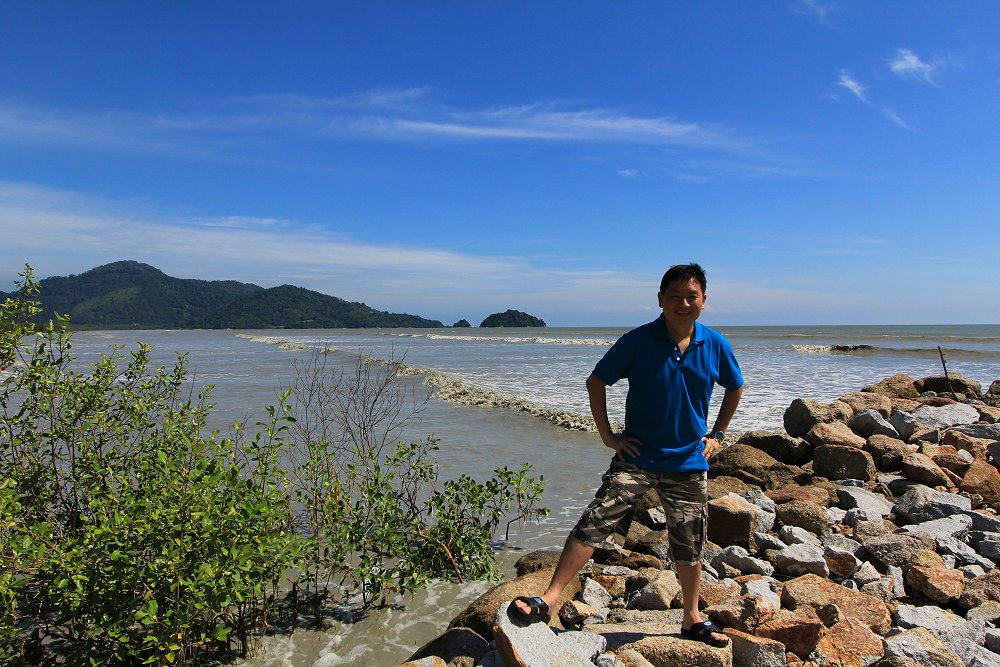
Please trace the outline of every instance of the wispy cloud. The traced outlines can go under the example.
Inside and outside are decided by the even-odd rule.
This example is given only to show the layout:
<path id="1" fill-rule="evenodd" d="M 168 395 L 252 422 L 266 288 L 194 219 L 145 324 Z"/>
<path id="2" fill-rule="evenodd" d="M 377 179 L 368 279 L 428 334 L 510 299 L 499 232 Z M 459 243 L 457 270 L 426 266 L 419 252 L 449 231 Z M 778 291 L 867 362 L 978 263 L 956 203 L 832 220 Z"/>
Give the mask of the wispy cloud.
<path id="1" fill-rule="evenodd" d="M 903 78 L 922 81 L 933 85 L 937 85 L 934 79 L 935 67 L 921 60 L 919 56 L 909 49 L 900 48 L 895 55 L 889 62 L 890 69 L 896 74 Z"/>
<path id="2" fill-rule="evenodd" d="M 851 92 L 857 98 L 867 104 L 869 101 L 865 93 L 866 88 L 853 78 L 847 69 L 842 69 L 839 73 L 837 84 Z"/>
<path id="3" fill-rule="evenodd" d="M 824 23 L 828 21 L 833 13 L 839 8 L 838 3 L 826 0 L 795 0 L 792 5 L 793 11 L 800 14 L 811 16 Z"/>
<path id="4" fill-rule="evenodd" d="M 882 107 L 883 114 L 899 127 L 912 132 L 916 132 L 917 130 L 900 117 L 898 113 L 889 107 Z"/>
<path id="5" fill-rule="evenodd" d="M 114 110 L 84 111 L 58 109 L 0 97 L 0 142 L 54 145 L 146 153 L 204 154 L 208 151 L 252 150 L 254 146 L 279 144 L 304 138 L 321 142 L 356 140 L 423 142 L 526 142 L 627 143 L 739 152 L 751 149 L 754 143 L 724 127 L 696 121 L 681 121 L 668 117 L 643 117 L 604 108 L 582 108 L 556 102 L 541 102 L 530 105 L 460 109 L 436 102 L 428 88 L 378 90 L 330 99 L 297 95 L 269 95 L 224 99 L 169 113 Z"/>

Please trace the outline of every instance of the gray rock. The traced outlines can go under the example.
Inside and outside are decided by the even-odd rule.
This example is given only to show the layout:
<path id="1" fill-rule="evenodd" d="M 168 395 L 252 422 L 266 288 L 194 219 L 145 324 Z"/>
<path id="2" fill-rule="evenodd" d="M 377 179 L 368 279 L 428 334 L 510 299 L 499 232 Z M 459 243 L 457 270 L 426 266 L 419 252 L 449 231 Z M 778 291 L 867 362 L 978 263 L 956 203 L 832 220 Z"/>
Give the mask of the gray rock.
<path id="1" fill-rule="evenodd" d="M 591 578 L 586 578 L 583 583 L 580 594 L 580 600 L 596 609 L 608 608 L 613 598 L 606 589 Z"/>
<path id="2" fill-rule="evenodd" d="M 806 544 L 817 546 L 821 545 L 821 541 L 819 537 L 813 533 L 803 528 L 796 526 L 783 526 L 778 533 L 778 537 L 785 545 Z"/>
<path id="3" fill-rule="evenodd" d="M 508 613 L 509 603 L 504 603 L 498 610 L 494 625 L 494 633 L 496 644 L 505 664 L 509 666 L 524 665 L 557 667 L 592 667 L 593 663 L 590 657 L 576 652 L 571 644 L 563 643 L 546 623 L 519 624 Z"/>
<path id="4" fill-rule="evenodd" d="M 880 580 L 882 577 L 876 568 L 868 561 L 864 561 L 853 577 L 853 580 L 860 588 L 867 584 Z"/>
<path id="5" fill-rule="evenodd" d="M 680 599 L 681 589 L 675 573 L 668 570 L 664 570 L 645 586 L 633 595 L 628 601 L 627 609 L 652 610 L 666 610 L 672 607 L 675 599 Z"/>
<path id="6" fill-rule="evenodd" d="M 963 565 L 977 565 L 984 568 L 990 568 L 994 567 L 993 561 L 981 555 L 972 547 L 967 544 L 963 541 L 952 537 L 939 537 L 936 539 L 937 551 L 942 554 L 953 556 Z"/>
<path id="7" fill-rule="evenodd" d="M 893 507 L 893 511 L 897 517 L 901 517 L 910 523 L 919 523 L 971 511 L 971 499 L 958 494 L 937 491 L 925 486 L 918 485 L 905 492 L 897 501 Z"/>
<path id="8" fill-rule="evenodd" d="M 762 579 L 756 579 L 745 582 L 741 587 L 741 596 L 752 595 L 761 597 L 771 603 L 775 609 L 780 609 L 781 605 L 780 598 L 775 589 L 774 583 L 770 581 Z"/>
<path id="9" fill-rule="evenodd" d="M 865 509 L 855 508 L 845 512 L 844 516 L 841 522 L 845 525 L 852 527 L 856 526 L 859 521 L 880 522 L 883 517 L 880 513 Z"/>
<path id="10" fill-rule="evenodd" d="M 586 657 L 593 662 L 601 654 L 607 650 L 608 643 L 606 638 L 598 633 L 574 631 L 568 631 L 557 634 L 557 636 L 561 643 L 575 653 Z"/>
<path id="11" fill-rule="evenodd" d="M 853 410 L 845 403 L 838 401 L 828 404 L 823 404 L 811 400 L 798 398 L 794 400 L 783 415 L 783 423 L 785 431 L 792 437 L 802 437 L 815 425 L 821 423 L 828 423 L 837 421 L 845 422 L 853 416 Z"/>
<path id="12" fill-rule="evenodd" d="M 969 621 L 956 614 L 932 605 L 918 607 L 907 605 L 898 605 L 896 612 L 896 622 L 901 627 L 908 628 L 923 627 L 933 632 L 968 664 L 973 656 L 978 653 L 975 648 L 983 643 L 985 636 L 985 622 L 981 620 Z"/>
<path id="13" fill-rule="evenodd" d="M 895 566 L 889 566 L 887 572 L 888 575 L 891 582 L 891 589 L 893 594 L 896 599 L 902 599 L 906 596 L 905 583 L 905 572 L 901 567 Z"/>
<path id="14" fill-rule="evenodd" d="M 920 423 L 910 413 L 895 409 L 891 415 L 889 421 L 892 426 L 897 432 L 902 440 L 907 441 L 920 427 Z"/>
<path id="15" fill-rule="evenodd" d="M 615 565 L 611 566 L 604 566 L 601 570 L 601 574 L 609 576 L 628 577 L 637 574 L 637 571 L 631 568 L 624 566 Z"/>
<path id="16" fill-rule="evenodd" d="M 756 509 L 760 517 L 758 525 L 758 529 L 765 530 L 772 530 L 775 524 L 776 516 L 776 505 L 772 499 L 765 495 L 763 491 L 755 488 L 749 492 L 741 494 L 743 498 L 753 505 Z"/>
<path id="17" fill-rule="evenodd" d="M 977 564 L 963 566 L 957 569 L 962 571 L 966 579 L 974 579 L 985 574 L 988 570 Z"/>
<path id="18" fill-rule="evenodd" d="M 594 664 L 598 667 L 626 667 L 625 663 L 612 653 L 604 653 L 597 657 Z"/>
<path id="19" fill-rule="evenodd" d="M 838 507 L 828 507 L 826 510 L 828 518 L 828 524 L 833 525 L 843 523 L 848 512 Z"/>
<path id="20" fill-rule="evenodd" d="M 829 532 L 823 536 L 821 542 L 824 547 L 838 549 L 850 552 L 857 558 L 862 558 L 865 552 L 861 543 L 843 534 L 833 532 Z"/>
<path id="21" fill-rule="evenodd" d="M 921 534 L 926 535 L 936 540 L 940 537 L 949 537 L 961 540 L 965 537 L 972 523 L 971 518 L 963 515 L 954 515 L 948 517 L 927 521 L 921 523 L 904 526 L 899 529 L 899 533 L 915 535 Z"/>
<path id="22" fill-rule="evenodd" d="M 856 414 L 848 423 L 849 427 L 856 433 L 865 438 L 875 435 L 885 435 L 894 438 L 899 438 L 900 434 L 897 431 L 877 410 L 869 409 Z"/>
<path id="23" fill-rule="evenodd" d="M 925 667 L 963 667 L 963 660 L 952 650 L 934 633 L 923 628 L 912 628 L 887 637 L 884 642 L 887 657 L 908 658 Z"/>
<path id="24" fill-rule="evenodd" d="M 1000 629 L 992 629 L 987 630 L 985 641 L 986 648 L 995 653 L 1000 653 Z"/>
<path id="25" fill-rule="evenodd" d="M 976 531 L 1000 533 L 1000 517 L 989 515 L 970 510 L 962 513 L 972 519 L 972 529 Z"/>
<path id="26" fill-rule="evenodd" d="M 735 545 L 726 548 L 712 560 L 713 564 L 718 569 L 721 564 L 725 564 L 738 570 L 744 574 L 758 574 L 766 576 L 770 576 L 774 573 L 774 568 L 771 564 L 764 560 L 752 557 L 746 550 L 741 547 Z"/>
<path id="27" fill-rule="evenodd" d="M 966 616 L 966 620 L 980 620 L 986 623 L 996 625 L 1000 618 L 1000 602 L 992 601 L 988 601 L 967 611 Z"/>
<path id="28" fill-rule="evenodd" d="M 987 446 L 987 453 L 989 458 L 992 463 L 997 464 L 1000 460 L 1000 440 L 991 442 Z"/>
<path id="29" fill-rule="evenodd" d="M 887 517 L 893 510 L 893 503 L 884 496 L 861 488 L 842 486 L 837 489 L 839 507 L 846 510 L 857 509 L 865 511 L 869 515 L 877 514 L 881 517 Z"/>
<path id="30" fill-rule="evenodd" d="M 777 641 L 754 641 L 738 637 L 731 638 L 732 646 L 732 664 L 741 667 L 786 667 L 786 648 Z"/>
<path id="31" fill-rule="evenodd" d="M 926 548 L 925 537 L 900 534 L 887 534 L 862 541 L 863 545 L 872 558 L 885 566 L 908 567 L 918 550 Z"/>
<path id="32" fill-rule="evenodd" d="M 1000 424 L 996 423 L 992 424 L 982 423 L 970 423 L 972 424 L 956 427 L 958 428 L 952 429 L 975 438 L 991 439 L 995 441 L 1000 440 Z"/>
<path id="33" fill-rule="evenodd" d="M 785 547 L 786 543 L 779 539 L 778 537 L 771 533 L 758 532 L 754 534 L 754 539 L 758 549 L 761 550 L 779 550 Z"/>
<path id="34" fill-rule="evenodd" d="M 819 546 L 808 544 L 793 544 L 779 551 L 774 557 L 774 563 L 778 570 L 789 576 L 796 577 L 807 574 L 813 574 L 825 578 L 829 577 L 829 568 L 824 557 L 824 549 Z"/>
<path id="35" fill-rule="evenodd" d="M 960 402 L 943 406 L 923 406 L 914 410 L 911 414 L 920 424 L 927 428 L 940 429 L 956 426 L 974 424 L 979 421 L 979 412 L 972 406 Z"/>
<path id="36" fill-rule="evenodd" d="M 994 561 L 1000 562 L 1000 541 L 986 540 L 985 539 L 976 544 L 976 549 L 979 554 L 985 558 Z"/>

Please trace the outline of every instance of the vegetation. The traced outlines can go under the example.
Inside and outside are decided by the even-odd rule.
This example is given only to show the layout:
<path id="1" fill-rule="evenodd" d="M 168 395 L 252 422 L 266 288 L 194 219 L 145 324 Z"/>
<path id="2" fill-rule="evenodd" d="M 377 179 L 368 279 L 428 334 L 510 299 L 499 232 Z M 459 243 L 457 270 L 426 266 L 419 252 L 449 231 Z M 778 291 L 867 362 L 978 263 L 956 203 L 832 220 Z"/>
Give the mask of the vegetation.
<path id="1" fill-rule="evenodd" d="M 454 323 L 452 326 L 456 328 L 467 328 L 472 326 L 469 321 L 463 318 Z"/>
<path id="2" fill-rule="evenodd" d="M 437 442 L 393 443 L 400 430 L 421 407 L 398 379 L 399 363 L 385 364 L 361 357 L 351 372 L 329 364 L 319 352 L 298 370 L 298 378 L 253 430 L 236 423 L 231 439 L 205 432 L 210 390 L 193 391 L 182 355 L 172 367 L 150 368 L 148 345 L 126 355 L 118 348 L 83 373 L 73 365 L 72 341 L 63 318 L 42 327 L 30 323 L 39 315 L 38 286 L 28 267 L 18 294 L 0 305 L 0 662 L 7 664 L 167 665 L 191 663 L 206 655 L 250 654 L 258 634 L 281 618 L 293 620 L 304 610 L 323 623 L 330 603 L 349 601 L 364 607 L 386 602 L 438 576 L 459 579 L 496 576 L 490 541 L 505 516 L 537 517 L 541 480 L 502 467 L 484 484 L 465 476 L 440 484 L 431 455 Z"/>
<path id="3" fill-rule="evenodd" d="M 174 278 L 151 266 L 133 261 L 121 261 L 99 267 L 76 276 L 47 278 L 40 281 L 38 299 L 44 306 L 34 319 L 39 323 L 56 318 L 57 314 L 69 315 L 75 327 L 106 328 L 289 328 L 443 327 L 441 322 L 406 314 L 395 314 L 376 310 L 362 303 L 351 302 L 309 290 L 288 285 L 267 289 L 251 284 L 232 281 L 209 281 Z M 0 299 L 11 296 L 0 293 Z"/>
<path id="4" fill-rule="evenodd" d="M 494 313 L 485 318 L 479 326 L 482 327 L 545 327 L 546 325 L 544 321 L 536 317 L 520 311 L 508 309 L 502 313 Z"/>

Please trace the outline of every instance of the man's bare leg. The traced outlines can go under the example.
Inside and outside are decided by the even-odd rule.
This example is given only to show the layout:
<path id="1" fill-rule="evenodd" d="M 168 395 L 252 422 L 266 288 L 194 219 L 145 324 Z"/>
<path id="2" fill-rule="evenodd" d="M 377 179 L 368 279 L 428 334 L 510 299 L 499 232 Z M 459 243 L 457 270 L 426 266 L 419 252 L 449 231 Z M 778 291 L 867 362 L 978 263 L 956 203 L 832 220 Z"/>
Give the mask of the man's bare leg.
<path id="1" fill-rule="evenodd" d="M 593 555 L 595 548 L 585 544 L 570 535 L 567 539 L 552 577 L 547 588 L 540 597 L 545 601 L 552 613 L 558 613 L 556 605 L 564 589 L 568 584 L 580 571 Z M 520 600 L 513 603 L 524 613 L 529 613 L 530 608 Z"/>
<path id="2" fill-rule="evenodd" d="M 677 576 L 682 592 L 684 617 L 682 623 L 682 628 L 686 629 L 704 621 L 698 609 L 702 568 L 700 562 L 693 565 L 683 565 L 675 562 Z M 713 632 L 711 636 L 723 642 L 728 639 L 725 635 Z"/>

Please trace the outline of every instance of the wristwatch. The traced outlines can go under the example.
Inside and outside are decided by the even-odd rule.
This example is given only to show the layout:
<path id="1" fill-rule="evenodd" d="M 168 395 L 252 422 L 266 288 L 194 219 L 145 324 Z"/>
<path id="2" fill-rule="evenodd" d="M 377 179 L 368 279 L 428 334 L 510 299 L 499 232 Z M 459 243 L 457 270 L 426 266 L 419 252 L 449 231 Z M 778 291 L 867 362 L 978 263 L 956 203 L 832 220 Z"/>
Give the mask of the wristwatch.
<path id="1" fill-rule="evenodd" d="M 724 443 L 726 434 L 725 431 L 720 430 L 716 429 L 709 432 L 706 436 L 707 438 L 716 439 L 720 444 L 720 445 Z"/>

